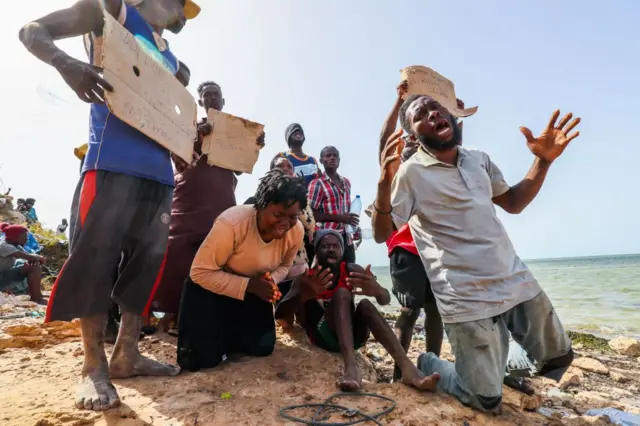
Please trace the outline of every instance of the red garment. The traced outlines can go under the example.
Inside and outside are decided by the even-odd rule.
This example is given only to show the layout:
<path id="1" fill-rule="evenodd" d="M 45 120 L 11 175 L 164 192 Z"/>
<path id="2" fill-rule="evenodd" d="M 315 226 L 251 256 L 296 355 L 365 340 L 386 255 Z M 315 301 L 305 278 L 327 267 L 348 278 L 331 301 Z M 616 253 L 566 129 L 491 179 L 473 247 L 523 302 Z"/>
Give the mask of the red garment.
<path id="1" fill-rule="evenodd" d="M 2 231 L 6 236 L 6 241 L 14 241 L 20 237 L 23 234 L 27 233 L 28 229 L 26 227 L 19 225 L 11 225 L 2 227 Z"/>
<path id="2" fill-rule="evenodd" d="M 317 296 L 316 299 L 321 300 L 330 300 L 339 288 L 345 288 L 350 291 L 352 291 L 352 287 L 348 284 L 346 280 L 348 276 L 347 262 L 342 261 L 340 265 L 340 274 L 337 285 L 333 288 L 326 290 Z M 310 275 L 313 273 L 310 269 L 309 273 Z"/>
<path id="3" fill-rule="evenodd" d="M 401 248 L 413 254 L 418 255 L 418 251 L 413 238 L 408 224 L 404 224 L 398 231 L 394 231 L 393 233 L 386 242 L 388 249 L 388 255 L 391 256 L 392 251 L 397 247 Z"/>
<path id="4" fill-rule="evenodd" d="M 336 185 L 331 178 L 329 178 L 325 172 L 321 176 L 311 181 L 308 191 L 311 208 L 326 214 L 337 215 L 349 214 L 351 206 L 351 185 L 349 180 L 339 175 L 341 185 Z M 334 222 L 316 222 L 316 229 L 334 229 L 347 237 L 346 245 L 352 245 L 352 237 L 346 232 L 342 223 Z"/>
<path id="5" fill-rule="evenodd" d="M 152 310 L 169 313 L 178 313 L 183 285 L 190 272 L 191 265 L 196 253 L 219 215 L 227 209 L 236 205 L 235 192 L 237 181 L 233 171 L 208 165 L 206 155 L 202 155 L 196 166 L 174 174 L 175 183 L 166 264 L 163 275 L 153 301 Z M 200 143 L 197 143 L 195 149 L 200 151 Z"/>

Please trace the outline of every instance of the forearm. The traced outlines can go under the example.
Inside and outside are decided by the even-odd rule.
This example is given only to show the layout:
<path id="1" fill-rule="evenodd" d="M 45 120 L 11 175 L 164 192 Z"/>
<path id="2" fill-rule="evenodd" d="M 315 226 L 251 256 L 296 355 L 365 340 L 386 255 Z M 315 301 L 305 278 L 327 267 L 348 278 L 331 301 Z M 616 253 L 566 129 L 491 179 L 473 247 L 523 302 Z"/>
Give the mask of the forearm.
<path id="1" fill-rule="evenodd" d="M 40 257 L 35 255 L 30 254 L 25 252 L 16 252 L 11 255 L 13 258 L 26 260 L 30 262 L 35 262 L 39 261 Z"/>
<path id="2" fill-rule="evenodd" d="M 380 293 L 376 298 L 376 300 L 379 305 L 388 305 L 391 301 L 391 297 L 388 290 L 384 288 L 378 284 L 380 287 Z"/>
<path id="3" fill-rule="evenodd" d="M 220 270 L 214 270 L 193 264 L 191 271 L 190 276 L 193 281 L 208 290 L 214 293 L 230 297 L 235 299 L 244 300 L 249 278 L 243 277 Z"/>
<path id="4" fill-rule="evenodd" d="M 282 264 L 282 265 L 272 272 L 271 271 L 271 276 L 276 285 L 277 284 L 278 284 L 284 281 L 284 280 L 287 276 L 291 270 L 292 264 Z"/>
<path id="5" fill-rule="evenodd" d="M 522 212 L 538 194 L 546 178 L 551 163 L 546 162 L 536 157 L 532 166 L 523 180 L 517 184 L 511 187 L 507 193 L 508 197 L 508 206 L 504 209 L 511 213 L 516 214 Z"/>
<path id="6" fill-rule="evenodd" d="M 318 222 L 331 222 L 342 223 L 343 219 L 342 215 L 330 214 L 325 213 L 317 210 L 314 210 L 314 217 L 317 223 Z"/>
<path id="7" fill-rule="evenodd" d="M 372 215 L 372 231 L 374 239 L 377 243 L 383 243 L 390 237 L 394 230 L 394 226 L 391 214 L 382 214 L 377 211 L 386 212 L 391 212 L 392 209 L 390 200 L 391 194 L 391 183 L 383 182 L 378 183 L 378 189 L 374 205 L 374 209 Z"/>
<path id="8" fill-rule="evenodd" d="M 398 97 L 395 102 L 393 108 L 387 117 L 383 125 L 380 136 L 379 145 L 379 154 L 378 159 L 380 163 L 382 153 L 388 139 L 393 133 L 395 131 L 400 109 L 403 103 L 402 97 Z"/>
<path id="9" fill-rule="evenodd" d="M 21 41 L 28 51 L 42 61 L 55 67 L 58 62 L 62 62 L 70 57 L 67 54 L 56 46 L 51 35 L 44 26 L 37 22 L 33 22 L 26 25 L 20 30 L 19 37 Z"/>
<path id="10" fill-rule="evenodd" d="M 55 45 L 55 40 L 79 36 L 95 31 L 100 31 L 103 26 L 103 6 L 114 16 L 118 16 L 121 4 L 119 0 L 78 0 L 74 5 L 66 9 L 56 11 L 35 21 L 29 23 L 20 30 L 19 37 L 24 46 L 35 56 L 44 62 L 55 66 L 59 62 L 63 62 L 71 57 Z"/>

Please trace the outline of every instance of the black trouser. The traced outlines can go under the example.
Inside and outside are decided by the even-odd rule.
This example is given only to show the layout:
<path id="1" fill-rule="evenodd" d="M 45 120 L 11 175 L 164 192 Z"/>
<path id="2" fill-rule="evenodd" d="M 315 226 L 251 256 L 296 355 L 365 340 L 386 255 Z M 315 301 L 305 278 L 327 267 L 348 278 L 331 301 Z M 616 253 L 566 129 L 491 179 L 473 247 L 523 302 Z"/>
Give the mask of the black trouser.
<path id="1" fill-rule="evenodd" d="M 347 262 L 348 263 L 356 263 L 356 260 L 355 245 L 353 244 L 349 245 L 345 245 L 343 257 L 343 261 Z"/>
<path id="2" fill-rule="evenodd" d="M 188 278 L 184 285 L 179 313 L 178 357 L 178 363 L 184 370 L 197 371 L 202 368 L 212 368 L 221 363 L 225 355 L 237 353 L 260 357 L 270 355 L 275 347 L 276 334 L 273 305 L 251 294 L 246 294 L 244 301 L 213 293 L 203 288 Z"/>

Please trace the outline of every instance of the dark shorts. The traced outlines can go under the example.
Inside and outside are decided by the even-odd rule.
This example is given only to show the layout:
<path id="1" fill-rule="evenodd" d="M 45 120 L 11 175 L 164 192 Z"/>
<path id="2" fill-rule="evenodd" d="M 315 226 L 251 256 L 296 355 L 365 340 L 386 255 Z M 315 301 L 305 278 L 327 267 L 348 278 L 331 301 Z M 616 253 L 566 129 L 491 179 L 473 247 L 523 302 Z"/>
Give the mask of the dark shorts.
<path id="1" fill-rule="evenodd" d="M 117 173 L 102 171 L 88 171 L 81 178 L 75 192 L 72 204 L 70 226 L 70 256 L 60 272 L 52 291 L 46 317 L 47 321 L 81 318 L 107 313 L 113 300 L 119 305 L 122 312 L 142 314 L 148 310 L 164 266 L 169 227 L 173 187 L 153 181 Z"/>
<path id="2" fill-rule="evenodd" d="M 332 330 L 327 321 L 327 311 L 315 300 L 310 300 L 305 303 L 306 320 L 305 325 L 306 334 L 310 341 L 315 345 L 327 351 L 336 353 L 340 352 L 339 342 L 336 333 Z M 354 326 L 355 320 L 352 325 L 353 328 L 354 348 L 356 350 L 364 346 L 369 338 L 369 332 L 365 333 L 360 333 L 358 328 Z"/>
<path id="3" fill-rule="evenodd" d="M 177 356 L 178 364 L 184 369 L 191 371 L 215 367 L 223 361 L 225 356 L 238 353 L 253 356 L 269 356 L 275 348 L 276 335 L 273 305 L 251 294 L 246 294 L 243 301 L 210 292 L 188 278 L 184 284 L 179 314 L 178 352 Z"/>
<path id="4" fill-rule="evenodd" d="M 422 262 L 419 256 L 400 248 L 395 248 L 390 257 L 390 272 L 392 283 L 392 291 L 401 305 L 406 308 L 415 309 L 419 309 L 423 307 L 425 303 L 435 303 L 435 298 L 433 293 Z"/>

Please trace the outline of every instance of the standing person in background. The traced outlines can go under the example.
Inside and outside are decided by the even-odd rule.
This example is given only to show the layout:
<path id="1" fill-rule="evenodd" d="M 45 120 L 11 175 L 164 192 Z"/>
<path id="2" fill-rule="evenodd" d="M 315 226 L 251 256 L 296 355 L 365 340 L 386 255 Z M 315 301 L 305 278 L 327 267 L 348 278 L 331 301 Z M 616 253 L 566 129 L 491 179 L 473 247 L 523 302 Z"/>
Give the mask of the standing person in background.
<path id="1" fill-rule="evenodd" d="M 289 147 L 289 151 L 280 153 L 279 155 L 288 159 L 291 163 L 295 174 L 304 178 L 307 187 L 313 179 L 319 175 L 319 168 L 317 160 L 315 158 L 304 153 L 302 148 L 306 139 L 303 128 L 297 123 L 292 123 L 285 129 L 285 139 Z M 313 259 L 314 253 L 313 239 L 309 239 L 305 234 L 304 242 L 305 250 L 308 256 L 309 267 Z"/>
<path id="2" fill-rule="evenodd" d="M 76 408 L 98 411 L 120 406 L 120 399 L 111 380 L 139 375 L 162 376 L 178 374 L 179 369 L 142 356 L 138 347 L 141 325 L 141 315 L 149 310 L 165 261 L 173 186 L 173 173 L 170 152 L 150 138 L 112 114 L 104 103 L 105 93 L 114 89 L 99 73 L 102 58 L 100 50 L 105 16 L 110 15 L 128 30 L 142 49 L 148 49 L 166 71 L 175 75 L 178 67 L 177 59 L 161 38 L 163 31 L 180 32 L 188 19 L 196 18 L 200 9 L 192 0 L 135 0 L 78 0 L 71 6 L 51 13 L 25 25 L 20 31 L 20 40 L 33 55 L 55 68 L 81 100 L 90 104 L 89 144 L 81 177 L 74 196 L 70 226 L 70 254 L 54 285 L 47 310 L 46 321 L 80 319 L 84 349 L 84 362 L 75 400 Z M 104 349 L 104 328 L 112 300 L 117 302 L 122 311 L 122 320 L 117 340 L 109 362 Z M 74 58 L 56 46 L 56 41 L 89 33 L 90 43 L 89 64 Z M 117 267 L 119 272 L 115 283 L 112 276 Z"/>
<path id="3" fill-rule="evenodd" d="M 303 129 L 299 123 L 293 123 L 288 126 L 285 131 L 285 139 L 289 147 L 289 151 L 280 153 L 279 155 L 287 158 L 293 166 L 294 173 L 299 176 L 304 178 L 306 185 L 307 185 L 318 175 L 319 169 L 317 161 L 313 156 L 308 156 L 303 152 L 302 148 L 305 141 L 305 135 Z"/>
<path id="4" fill-rule="evenodd" d="M 346 244 L 344 250 L 344 260 L 349 263 L 355 263 L 355 249 L 351 235 L 346 230 L 345 225 L 351 225 L 357 227 L 359 223 L 359 216 L 350 213 L 351 203 L 351 185 L 349 180 L 339 175 L 338 170 L 340 163 L 340 153 L 334 146 L 328 146 L 322 149 L 320 156 L 320 161 L 324 168 L 325 172 L 310 182 L 309 188 L 309 197 L 311 206 L 313 210 L 317 229 L 334 229 L 342 235 Z"/>
<path id="5" fill-rule="evenodd" d="M 36 211 L 34 207 L 36 200 L 33 198 L 27 198 L 25 201 L 25 207 L 26 211 L 25 216 L 26 218 L 28 223 L 31 224 L 39 222 L 39 220 Z"/>
<path id="6" fill-rule="evenodd" d="M 188 276 L 194 257 L 218 216 L 226 210 L 236 205 L 236 200 L 234 192 L 237 180 L 234 172 L 214 165 L 209 165 L 207 155 L 202 153 L 203 138 L 212 132 L 215 123 L 209 123 L 204 116 L 198 125 L 198 136 L 194 146 L 195 152 L 201 156 L 193 167 L 188 167 L 184 164 L 176 163 L 175 182 L 168 247 L 167 263 L 152 306 L 154 311 L 167 313 L 162 320 L 161 327 L 166 331 L 178 313 L 183 286 Z M 199 105 L 208 113 L 211 109 L 221 112 L 225 104 L 221 87 L 213 81 L 205 81 L 198 86 Z M 259 145 L 264 145 L 264 133 L 255 141 Z M 170 333 L 175 334 L 177 330 L 171 328 Z"/>
<path id="7" fill-rule="evenodd" d="M 68 222 L 66 218 L 63 218 L 61 222 L 62 223 L 58 225 L 56 229 L 56 234 L 59 235 L 63 236 L 66 235 L 66 231 L 68 227 Z"/>

